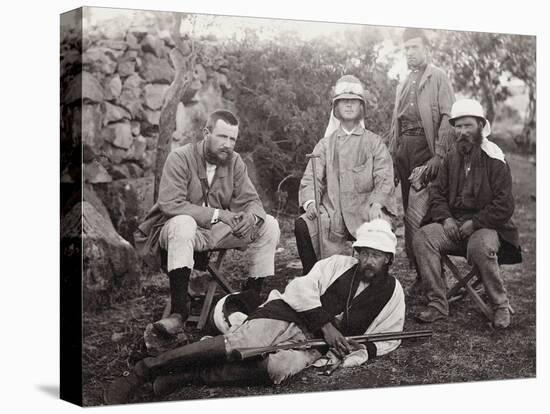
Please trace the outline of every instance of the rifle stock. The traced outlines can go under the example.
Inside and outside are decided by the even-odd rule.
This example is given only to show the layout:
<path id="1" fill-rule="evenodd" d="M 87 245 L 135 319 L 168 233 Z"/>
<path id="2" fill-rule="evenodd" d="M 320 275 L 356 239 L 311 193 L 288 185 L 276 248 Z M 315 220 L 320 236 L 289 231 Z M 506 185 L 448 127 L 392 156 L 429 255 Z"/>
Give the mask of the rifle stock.
<path id="1" fill-rule="evenodd" d="M 280 350 L 285 350 L 292 349 L 297 350 L 316 349 L 328 346 L 324 339 L 314 339 L 308 341 L 278 345 L 263 347 L 239 348 L 232 350 L 230 355 L 230 359 L 236 361 L 240 361 L 256 357 L 262 357 L 270 353 L 276 352 Z M 433 333 L 432 330 L 418 330 L 420 331 L 396 332 L 392 332 L 366 335 L 352 336 L 346 337 L 347 340 L 352 340 L 359 343 L 363 343 L 383 341 L 419 338 L 431 337 Z"/>

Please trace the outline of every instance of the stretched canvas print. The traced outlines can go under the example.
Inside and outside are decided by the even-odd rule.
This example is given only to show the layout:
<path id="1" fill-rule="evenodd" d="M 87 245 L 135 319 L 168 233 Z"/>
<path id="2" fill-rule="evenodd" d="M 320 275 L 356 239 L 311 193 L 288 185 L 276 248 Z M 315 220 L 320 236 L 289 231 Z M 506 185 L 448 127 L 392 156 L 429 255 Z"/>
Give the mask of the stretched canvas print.
<path id="1" fill-rule="evenodd" d="M 85 7 L 61 15 L 60 75 L 61 103 L 61 398 L 83 406 L 136 403 L 536 377 L 535 251 L 536 41 L 534 36 L 414 28 L 380 26 Z"/>

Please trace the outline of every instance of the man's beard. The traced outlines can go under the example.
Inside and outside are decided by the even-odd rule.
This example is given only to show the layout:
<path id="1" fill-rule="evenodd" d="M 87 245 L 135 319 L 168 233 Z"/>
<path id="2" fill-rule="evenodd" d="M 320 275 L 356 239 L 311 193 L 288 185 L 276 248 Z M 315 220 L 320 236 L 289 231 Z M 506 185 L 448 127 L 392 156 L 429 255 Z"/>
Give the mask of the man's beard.
<path id="1" fill-rule="evenodd" d="M 379 277 L 387 274 L 389 269 L 389 265 L 385 264 L 379 269 L 378 270 L 370 267 L 365 267 L 367 268 L 362 269 L 362 277 L 365 282 L 369 282 Z"/>
<path id="2" fill-rule="evenodd" d="M 207 146 L 209 145 L 205 145 L 205 158 L 208 163 L 211 164 L 218 166 L 224 166 L 228 165 L 232 157 L 232 153 L 233 151 L 229 149 L 224 152 L 227 154 L 225 158 L 220 157 L 219 153 L 222 152 L 219 150 L 218 152 L 214 152 Z"/>
<path id="3" fill-rule="evenodd" d="M 465 155 L 470 154 L 475 146 L 481 145 L 482 138 L 481 129 L 479 129 L 474 135 L 473 139 L 474 138 L 472 143 L 467 142 L 469 141 L 464 142 L 461 140 L 457 140 L 457 143 L 456 143 L 458 151 L 463 155 Z"/>

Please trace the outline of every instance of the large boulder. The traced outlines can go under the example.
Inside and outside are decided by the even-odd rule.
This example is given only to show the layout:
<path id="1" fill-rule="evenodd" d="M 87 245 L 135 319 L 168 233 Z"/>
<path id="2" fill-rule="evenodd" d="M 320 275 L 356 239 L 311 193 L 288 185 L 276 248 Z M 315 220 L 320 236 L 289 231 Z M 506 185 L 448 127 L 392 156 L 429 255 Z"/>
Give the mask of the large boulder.
<path id="1" fill-rule="evenodd" d="M 124 300 L 137 295 L 140 291 L 140 274 L 136 252 L 128 241 L 124 240 L 115 230 L 111 222 L 100 214 L 88 201 L 76 204 L 63 218 L 61 241 L 61 252 L 65 259 L 72 262 L 72 268 L 64 267 L 63 278 L 82 278 L 83 304 L 85 311 L 98 311 L 120 300 Z M 82 256 L 82 269 L 77 261 L 80 257 L 80 251 Z"/>
<path id="2" fill-rule="evenodd" d="M 133 244 L 133 234 L 153 204 L 153 197 L 154 177 L 146 177 L 137 179 L 120 179 L 107 184 L 102 184 L 94 185 L 94 189 L 108 210 L 112 222 L 118 233 Z"/>
<path id="3" fill-rule="evenodd" d="M 103 203 L 94 190 L 92 185 L 88 183 L 85 183 L 82 188 L 82 200 L 87 202 L 91 204 L 94 208 L 102 217 L 110 222 L 110 216 L 108 211 Z"/>

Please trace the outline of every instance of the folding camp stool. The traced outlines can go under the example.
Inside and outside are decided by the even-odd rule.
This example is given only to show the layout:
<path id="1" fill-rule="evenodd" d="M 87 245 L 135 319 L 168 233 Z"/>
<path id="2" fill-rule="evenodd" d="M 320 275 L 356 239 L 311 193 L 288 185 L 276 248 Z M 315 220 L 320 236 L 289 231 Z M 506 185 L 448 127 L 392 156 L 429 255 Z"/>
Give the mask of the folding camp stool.
<path id="1" fill-rule="evenodd" d="M 443 255 L 442 258 L 443 263 L 448 267 L 457 282 L 447 293 L 447 301 L 452 302 L 462 298 L 464 295 L 460 292 L 464 290 L 469 294 L 482 312 L 492 323 L 493 320 L 493 312 L 490 306 L 485 303 L 481 297 L 478 288 L 482 283 L 480 274 L 476 267 L 472 266 L 469 272 L 464 276 L 462 276 L 458 268 L 449 256 L 457 256 L 464 257 L 467 255 L 460 253 L 453 253 L 451 254 Z M 509 310 L 511 314 L 515 313 L 511 305 L 509 305 Z"/>
<path id="2" fill-rule="evenodd" d="M 208 271 L 211 278 L 208 285 L 207 292 L 201 310 L 200 315 L 189 315 L 186 322 L 197 322 L 197 330 L 202 330 L 206 325 L 212 306 L 218 284 L 226 293 L 233 293 L 234 291 L 228 281 L 221 273 L 221 265 L 226 254 L 227 249 L 217 249 L 200 252 L 194 252 L 194 260 L 195 264 L 194 269 L 202 271 Z M 167 264 L 167 250 L 161 249 L 161 268 L 167 274 L 166 262 Z M 166 318 L 170 313 L 171 305 L 169 298 L 163 312 L 162 318 Z M 214 266 L 210 260 L 213 252 L 217 252 L 217 257 Z"/>

